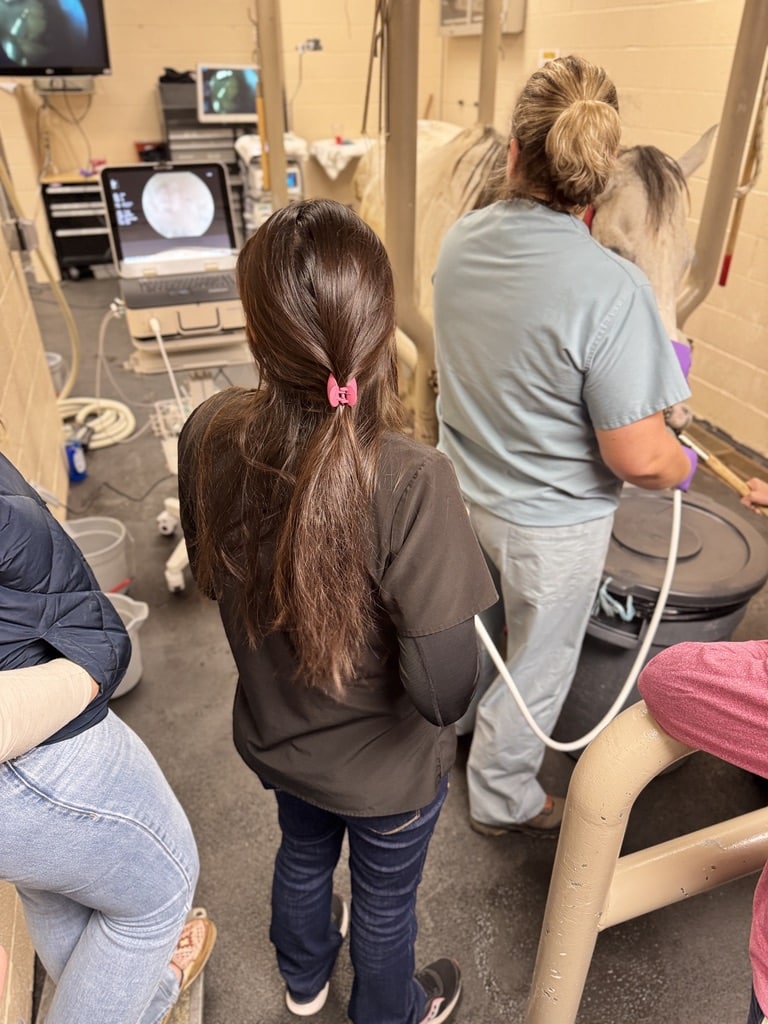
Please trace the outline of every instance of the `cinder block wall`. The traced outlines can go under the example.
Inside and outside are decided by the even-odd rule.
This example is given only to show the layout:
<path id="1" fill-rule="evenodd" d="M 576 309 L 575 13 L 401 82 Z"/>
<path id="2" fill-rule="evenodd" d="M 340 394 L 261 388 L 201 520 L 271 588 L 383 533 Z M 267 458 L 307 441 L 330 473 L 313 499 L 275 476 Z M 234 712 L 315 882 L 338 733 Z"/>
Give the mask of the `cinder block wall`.
<path id="1" fill-rule="evenodd" d="M 29 282 L 43 276 L 40 261 L 10 250 L 6 234 L 0 232 L 0 422 L 0 449 L 28 479 L 38 482 L 65 502 L 68 494 L 68 479 L 63 451 L 61 423 L 51 378 L 45 357 L 45 348 L 30 299 Z M 0 96 L 0 148 L 10 179 L 11 197 L 0 188 L 0 207 L 6 217 L 16 216 L 15 202 L 24 218 L 42 218 L 42 205 L 36 179 L 35 156 L 25 113 L 25 100 L 20 94 L 3 92 Z M 55 260 L 42 233 L 42 257 L 55 271 Z"/>
<path id="2" fill-rule="evenodd" d="M 68 479 L 63 449 L 63 433 L 52 382 L 45 356 L 44 346 L 31 303 L 25 275 L 19 253 L 10 252 L 4 238 L 0 238 L 0 393 L 0 449 L 17 467 L 27 479 L 38 483 L 58 496 L 63 505 L 67 501 Z"/>
<path id="3" fill-rule="evenodd" d="M 33 983 L 34 953 L 26 930 L 20 905 L 14 889 L 11 885 L 0 881 L 0 946 L 4 947 L 10 958 L 9 969 L 4 992 L 0 998 L 0 1024 L 28 1024 L 31 1020 Z"/>

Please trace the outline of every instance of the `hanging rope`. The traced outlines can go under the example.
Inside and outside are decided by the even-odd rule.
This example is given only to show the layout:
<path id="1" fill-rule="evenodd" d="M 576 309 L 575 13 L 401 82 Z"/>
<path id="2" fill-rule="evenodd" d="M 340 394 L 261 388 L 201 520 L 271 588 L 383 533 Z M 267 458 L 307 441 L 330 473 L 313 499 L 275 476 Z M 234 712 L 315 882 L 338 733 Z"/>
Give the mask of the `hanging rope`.
<path id="1" fill-rule="evenodd" d="M 755 124 L 752 145 L 753 165 L 749 180 L 743 183 L 734 191 L 737 198 L 743 198 L 754 188 L 760 175 L 763 153 L 763 145 L 766 110 L 768 110 L 768 68 L 764 77 L 762 93 Z"/>
<path id="2" fill-rule="evenodd" d="M 768 105 L 768 68 L 764 78 L 761 99 L 758 107 L 752 139 L 744 167 L 744 181 L 734 190 L 735 203 L 729 231 L 725 246 L 718 285 L 724 287 L 727 282 L 740 228 L 746 197 L 756 184 L 761 170 L 765 118 Z"/>
<path id="3" fill-rule="evenodd" d="M 385 56 L 387 48 L 387 41 L 389 18 L 389 0 L 376 0 L 376 3 L 365 93 L 361 135 L 367 135 L 367 126 L 372 84 L 374 63 L 377 58 L 380 60 L 379 85 L 378 134 L 380 137 L 383 129 L 382 118 L 382 112 L 384 108 L 383 98 L 385 94 Z"/>

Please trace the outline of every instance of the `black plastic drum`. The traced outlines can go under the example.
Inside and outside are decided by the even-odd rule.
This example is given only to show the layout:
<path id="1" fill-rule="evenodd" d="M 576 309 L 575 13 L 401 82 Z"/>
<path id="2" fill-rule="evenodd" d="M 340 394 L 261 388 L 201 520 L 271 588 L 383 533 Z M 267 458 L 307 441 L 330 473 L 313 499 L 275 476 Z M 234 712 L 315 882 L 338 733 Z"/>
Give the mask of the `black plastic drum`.
<path id="1" fill-rule="evenodd" d="M 630 671 L 649 625 L 665 572 L 672 521 L 672 494 L 626 489 L 617 511 L 602 581 L 610 606 L 614 600 L 633 616 L 626 623 L 620 615 L 595 610 L 590 620 L 573 683 L 552 736 L 560 742 L 570 742 L 591 731 L 614 703 Z M 700 494 L 684 496 L 677 564 L 664 613 L 644 663 L 661 650 L 683 641 L 729 640 L 745 613 L 748 601 L 768 580 L 768 543 L 735 512 Z M 627 706 L 640 698 L 635 686 L 626 700 Z"/>

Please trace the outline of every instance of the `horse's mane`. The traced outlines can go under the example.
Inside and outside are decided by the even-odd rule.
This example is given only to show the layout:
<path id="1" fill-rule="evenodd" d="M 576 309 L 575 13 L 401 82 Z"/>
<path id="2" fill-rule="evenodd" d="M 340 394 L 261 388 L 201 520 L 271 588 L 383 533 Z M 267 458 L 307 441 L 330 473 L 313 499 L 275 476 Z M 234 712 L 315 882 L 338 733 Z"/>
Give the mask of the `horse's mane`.
<path id="1" fill-rule="evenodd" d="M 452 178 L 459 173 L 468 157 L 470 169 L 461 193 L 462 205 L 471 203 L 473 209 L 484 207 L 494 201 L 503 178 L 506 154 L 506 146 L 504 140 L 492 126 L 483 126 L 480 136 L 473 139 L 467 148 L 460 152 L 453 165 L 451 172 Z"/>
<path id="2" fill-rule="evenodd" d="M 633 172 L 641 182 L 648 202 L 648 221 L 654 231 L 658 231 L 675 209 L 681 192 L 688 196 L 686 180 L 677 161 L 653 145 L 637 145 L 622 149 L 619 155 L 619 166 Z M 470 205 L 475 209 L 485 206 L 497 199 L 505 179 L 506 145 L 502 137 L 492 128 L 486 127 L 479 136 L 472 139 L 471 144 L 459 154 L 452 168 L 452 176 L 465 172 L 467 176 L 462 192 L 463 206 Z"/>
<path id="3" fill-rule="evenodd" d="M 641 181 L 649 203 L 648 216 L 654 230 L 659 230 L 667 217 L 671 214 L 677 203 L 681 191 L 688 195 L 687 184 L 683 173 L 677 161 L 654 146 L 648 145 L 637 145 L 622 150 L 619 156 L 620 163 L 629 165 Z"/>

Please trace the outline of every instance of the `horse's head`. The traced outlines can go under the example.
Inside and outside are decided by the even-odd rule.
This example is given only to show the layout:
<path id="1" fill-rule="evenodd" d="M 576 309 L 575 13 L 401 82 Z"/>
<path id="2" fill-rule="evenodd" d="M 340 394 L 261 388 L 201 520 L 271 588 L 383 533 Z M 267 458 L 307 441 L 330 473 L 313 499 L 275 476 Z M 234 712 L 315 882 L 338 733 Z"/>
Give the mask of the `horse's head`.
<path id="1" fill-rule="evenodd" d="M 598 241 L 635 263 L 643 270 L 654 288 L 662 318 L 672 338 L 677 337 L 676 306 L 682 283 L 693 257 L 693 247 L 687 228 L 689 201 L 686 179 L 705 159 L 714 131 L 713 127 L 677 161 L 654 146 L 636 146 L 622 150 L 617 160 L 616 169 L 605 191 L 595 203 L 591 229 Z"/>
<path id="2" fill-rule="evenodd" d="M 688 192 L 683 172 L 677 162 L 653 146 L 635 146 L 619 153 L 616 169 L 605 191 L 595 203 L 591 228 L 594 237 L 604 245 L 638 265 L 645 273 L 654 288 L 662 317 L 671 337 L 676 337 L 675 308 L 678 294 L 692 257 L 693 247 L 687 230 Z"/>

